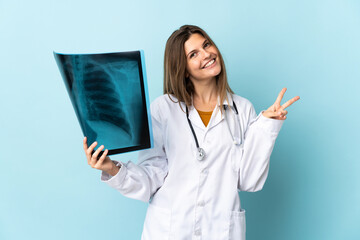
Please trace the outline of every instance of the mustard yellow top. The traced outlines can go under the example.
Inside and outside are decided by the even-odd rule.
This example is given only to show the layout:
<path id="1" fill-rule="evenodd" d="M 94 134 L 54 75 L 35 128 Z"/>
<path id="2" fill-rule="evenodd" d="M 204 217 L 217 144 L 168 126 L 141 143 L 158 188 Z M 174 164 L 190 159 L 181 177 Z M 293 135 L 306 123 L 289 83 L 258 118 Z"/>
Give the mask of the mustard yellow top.
<path id="1" fill-rule="evenodd" d="M 210 120 L 212 113 L 212 111 L 208 112 L 205 112 L 197 110 L 205 126 L 207 126 Z"/>

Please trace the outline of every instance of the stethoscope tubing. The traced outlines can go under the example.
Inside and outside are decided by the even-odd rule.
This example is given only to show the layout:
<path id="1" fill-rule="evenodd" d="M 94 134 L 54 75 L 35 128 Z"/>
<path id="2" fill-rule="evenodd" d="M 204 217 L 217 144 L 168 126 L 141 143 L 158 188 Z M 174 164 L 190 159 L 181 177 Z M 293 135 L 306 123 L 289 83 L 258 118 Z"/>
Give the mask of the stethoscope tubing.
<path id="1" fill-rule="evenodd" d="M 199 144 L 194 130 L 190 120 L 189 117 L 188 109 L 186 105 L 186 109 L 187 119 L 193 135 L 196 143 L 196 147 L 199 148 Z"/>
<path id="2" fill-rule="evenodd" d="M 197 158 L 199 161 L 203 160 L 205 156 L 205 152 L 199 145 L 197 137 L 191 122 L 189 118 L 189 113 L 187 105 L 186 108 L 186 112 L 187 120 L 194 138 L 198 152 L 197 154 Z M 239 144 L 237 141 L 234 137 L 230 129 L 229 123 L 228 123 L 226 115 L 227 105 L 223 105 L 224 109 L 224 117 L 230 134 L 233 139 L 235 145 L 241 145 L 242 141 L 241 130 L 241 126 L 239 120 L 237 121 L 240 129 L 240 135 Z M 237 107 L 234 101 L 233 102 L 233 108 L 234 108 L 233 112 L 237 115 L 238 115 L 238 112 Z"/>

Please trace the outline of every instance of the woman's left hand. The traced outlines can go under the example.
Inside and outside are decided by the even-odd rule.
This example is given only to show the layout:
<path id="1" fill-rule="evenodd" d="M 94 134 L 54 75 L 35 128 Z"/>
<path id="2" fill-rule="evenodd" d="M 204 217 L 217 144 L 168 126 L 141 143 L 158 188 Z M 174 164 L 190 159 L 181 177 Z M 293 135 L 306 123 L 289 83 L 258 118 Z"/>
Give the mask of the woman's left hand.
<path id="1" fill-rule="evenodd" d="M 271 106 L 265 111 L 261 114 L 266 117 L 279 120 L 285 120 L 288 112 L 285 110 L 284 109 L 288 107 L 301 98 L 298 96 L 295 97 L 288 101 L 282 105 L 280 105 L 280 104 L 285 92 L 286 92 L 287 88 L 283 88 L 279 94 L 274 104 Z"/>

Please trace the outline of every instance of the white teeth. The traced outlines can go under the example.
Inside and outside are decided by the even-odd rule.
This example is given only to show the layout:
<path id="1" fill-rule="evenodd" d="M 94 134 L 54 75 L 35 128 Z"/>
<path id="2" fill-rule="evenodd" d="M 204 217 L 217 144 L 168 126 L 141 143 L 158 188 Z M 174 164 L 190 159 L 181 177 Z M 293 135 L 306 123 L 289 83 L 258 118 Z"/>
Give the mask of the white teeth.
<path id="1" fill-rule="evenodd" d="M 209 66 L 215 62 L 214 58 L 213 60 L 212 60 L 205 65 L 204 68 L 208 67 Z"/>

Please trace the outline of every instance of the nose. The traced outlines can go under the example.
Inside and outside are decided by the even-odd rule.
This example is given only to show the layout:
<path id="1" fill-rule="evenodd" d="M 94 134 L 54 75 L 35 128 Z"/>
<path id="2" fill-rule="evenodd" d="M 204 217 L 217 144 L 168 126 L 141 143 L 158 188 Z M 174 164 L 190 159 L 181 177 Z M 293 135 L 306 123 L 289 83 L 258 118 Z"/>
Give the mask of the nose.
<path id="1" fill-rule="evenodd" d="M 202 49 L 203 54 L 202 52 L 202 54 L 204 58 L 205 59 L 209 58 L 211 54 L 207 49 Z"/>

